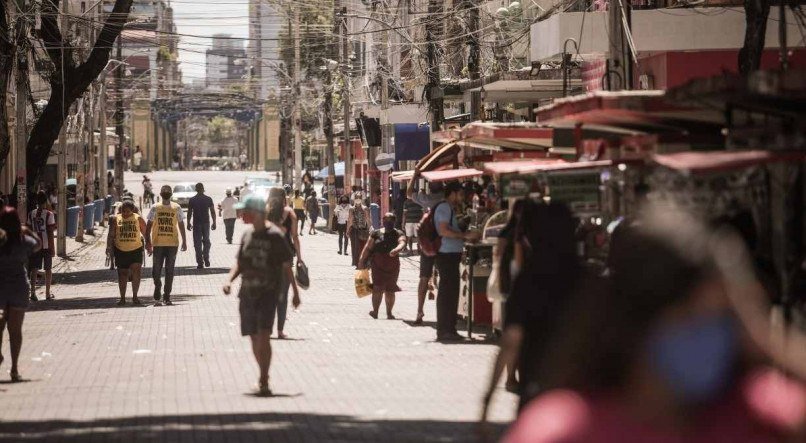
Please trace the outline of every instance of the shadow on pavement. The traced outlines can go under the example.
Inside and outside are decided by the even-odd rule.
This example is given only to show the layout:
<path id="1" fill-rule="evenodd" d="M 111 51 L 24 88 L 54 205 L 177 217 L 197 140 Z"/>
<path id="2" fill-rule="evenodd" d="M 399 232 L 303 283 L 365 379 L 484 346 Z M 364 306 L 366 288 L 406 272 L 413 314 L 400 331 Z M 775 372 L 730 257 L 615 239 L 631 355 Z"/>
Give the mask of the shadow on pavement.
<path id="1" fill-rule="evenodd" d="M 78 285 L 96 283 L 106 281 L 113 282 L 117 282 L 117 271 L 105 267 L 100 269 L 62 273 L 54 273 L 54 284 L 71 285 Z M 198 269 L 194 266 L 175 266 L 175 276 L 200 275 L 227 274 L 230 269 L 223 267 L 213 267 L 202 269 Z M 142 269 L 141 279 L 148 279 L 152 278 L 151 260 L 147 260 L 147 267 Z"/>
<path id="2" fill-rule="evenodd" d="M 57 420 L 5 421 L 0 431 L 0 440 L 6 439 L 18 441 L 55 440 L 62 442 L 151 440 L 170 441 L 193 441 L 203 436 L 203 441 L 262 441 L 271 442 L 304 441 L 374 442 L 381 441 L 410 442 L 470 442 L 479 441 L 476 432 L 475 423 L 433 420 L 380 420 L 366 421 L 343 415 L 323 415 L 300 413 L 268 413 L 205 414 L 191 415 L 137 416 L 86 421 Z M 497 440 L 504 430 L 504 424 L 490 424 L 492 441 Z M 268 405 L 277 398 L 268 397 L 256 399 Z"/>

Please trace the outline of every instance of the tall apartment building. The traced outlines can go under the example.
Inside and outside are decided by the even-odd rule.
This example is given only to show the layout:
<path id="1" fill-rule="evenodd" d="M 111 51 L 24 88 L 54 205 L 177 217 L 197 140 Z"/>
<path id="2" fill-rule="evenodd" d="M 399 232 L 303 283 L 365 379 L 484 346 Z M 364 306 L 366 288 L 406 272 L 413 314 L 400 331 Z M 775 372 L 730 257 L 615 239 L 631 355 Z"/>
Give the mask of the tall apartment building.
<path id="1" fill-rule="evenodd" d="M 271 3 L 267 1 L 250 0 L 249 7 L 249 41 L 247 49 L 247 72 L 250 76 L 250 85 L 254 97 L 260 100 L 265 100 L 279 95 L 279 89 L 282 83 L 284 68 L 280 66 L 280 45 L 279 38 L 286 21 L 286 16 L 281 9 L 280 3 Z"/>
<path id="2" fill-rule="evenodd" d="M 246 81 L 247 68 L 246 59 L 246 52 L 244 48 L 244 40 L 232 37 L 228 34 L 215 34 L 212 38 L 212 47 L 206 51 L 206 85 L 209 91 L 221 91 L 226 90 L 230 87 Z"/>

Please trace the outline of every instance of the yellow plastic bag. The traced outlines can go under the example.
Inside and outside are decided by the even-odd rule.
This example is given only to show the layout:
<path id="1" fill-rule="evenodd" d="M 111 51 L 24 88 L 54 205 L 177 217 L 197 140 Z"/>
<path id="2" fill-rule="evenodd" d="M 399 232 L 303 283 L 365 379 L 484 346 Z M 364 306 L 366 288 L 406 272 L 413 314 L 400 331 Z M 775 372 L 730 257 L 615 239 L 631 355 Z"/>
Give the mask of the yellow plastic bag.
<path id="1" fill-rule="evenodd" d="M 369 270 L 365 269 L 357 270 L 354 278 L 355 282 L 355 288 L 356 294 L 359 298 L 364 297 L 372 293 L 372 285 L 370 279 L 370 274 Z"/>

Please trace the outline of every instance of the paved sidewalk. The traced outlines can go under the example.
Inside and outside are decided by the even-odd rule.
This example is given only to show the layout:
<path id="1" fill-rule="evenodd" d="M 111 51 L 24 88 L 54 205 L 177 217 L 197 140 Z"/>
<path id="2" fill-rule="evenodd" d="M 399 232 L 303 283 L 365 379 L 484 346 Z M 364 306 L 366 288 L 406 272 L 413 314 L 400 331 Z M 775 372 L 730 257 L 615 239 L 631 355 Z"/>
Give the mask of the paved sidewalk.
<path id="1" fill-rule="evenodd" d="M 474 425 L 496 347 L 487 341 L 451 345 L 434 342 L 435 303 L 427 303 L 426 327 L 411 326 L 416 309 L 417 259 L 405 257 L 395 311 L 399 321 L 373 320 L 368 315 L 369 299 L 356 299 L 352 286 L 353 271 L 348 257 L 337 255 L 335 235 L 302 236 L 303 253 L 312 275 L 312 288 L 302 293 L 303 304 L 298 312 L 290 312 L 286 330 L 292 340 L 273 340 L 274 359 L 271 371 L 273 398 L 257 398 L 252 395 L 257 370 L 248 341 L 239 334 L 236 296 L 223 297 L 220 290 L 238 246 L 225 244 L 222 228 L 213 232 L 212 268 L 196 271 L 192 249 L 179 255 L 173 307 L 114 307 L 117 296 L 115 272 L 104 267 L 105 232 L 98 230 L 97 241 L 89 240 L 68 260 L 57 260 L 56 301 L 35 303 L 26 317 L 20 370 L 27 383 L 8 384 L 8 361 L 0 370 L 0 440 L 15 441 L 41 439 L 64 441 L 154 440 L 163 441 L 473 441 Z M 514 397 L 501 390 L 493 409 L 493 418 L 500 423 L 511 419 L 515 406 Z M 150 263 L 139 293 L 151 305 Z M 3 354 L 8 358 L 8 342 L 4 335 Z"/>

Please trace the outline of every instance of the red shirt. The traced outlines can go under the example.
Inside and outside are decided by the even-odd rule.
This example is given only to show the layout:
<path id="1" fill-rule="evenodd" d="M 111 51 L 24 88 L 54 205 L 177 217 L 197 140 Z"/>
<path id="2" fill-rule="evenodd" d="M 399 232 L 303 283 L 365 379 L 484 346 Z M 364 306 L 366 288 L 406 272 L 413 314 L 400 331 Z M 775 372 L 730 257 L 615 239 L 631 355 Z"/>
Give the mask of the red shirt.
<path id="1" fill-rule="evenodd" d="M 623 442 L 676 443 L 710 443 L 717 442 L 748 443 L 775 442 L 802 429 L 806 415 L 806 387 L 802 384 L 791 380 L 772 370 L 760 370 L 750 376 L 720 402 L 709 408 L 703 409 L 686 430 L 656 429 L 631 417 L 616 399 L 588 397 L 569 390 L 559 390 L 546 393 L 530 403 L 509 430 L 502 441 L 506 443 L 570 443 L 583 442 L 590 443 Z"/>

